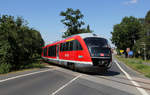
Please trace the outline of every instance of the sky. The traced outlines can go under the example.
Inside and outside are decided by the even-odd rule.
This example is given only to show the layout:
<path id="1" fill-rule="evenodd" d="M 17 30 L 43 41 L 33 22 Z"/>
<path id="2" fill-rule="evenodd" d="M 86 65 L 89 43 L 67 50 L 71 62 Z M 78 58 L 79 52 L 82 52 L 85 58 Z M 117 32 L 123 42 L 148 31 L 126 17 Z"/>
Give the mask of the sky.
<path id="1" fill-rule="evenodd" d="M 139 18 L 144 18 L 146 14 L 150 9 L 150 0 L 1 0 L 0 5 L 0 13 L 1 15 L 5 14 L 15 16 L 15 17 L 20 16 L 27 20 L 29 24 L 27 25 L 29 26 L 39 31 L 40 31 L 41 34 L 46 44 L 50 43 L 57 40 L 61 40 L 61 36 L 66 29 L 66 27 L 59 21 L 64 18 L 59 15 L 61 11 L 64 11 L 68 8 L 78 9 L 81 11 L 84 16 L 83 20 L 86 24 L 82 27 L 86 27 L 89 23 L 91 29 L 93 30 L 95 34 L 99 35 L 99 36 L 107 38 L 110 42 L 111 37 L 111 33 L 113 30 L 113 26 L 120 23 L 123 17 L 128 16 L 133 16 Z"/>

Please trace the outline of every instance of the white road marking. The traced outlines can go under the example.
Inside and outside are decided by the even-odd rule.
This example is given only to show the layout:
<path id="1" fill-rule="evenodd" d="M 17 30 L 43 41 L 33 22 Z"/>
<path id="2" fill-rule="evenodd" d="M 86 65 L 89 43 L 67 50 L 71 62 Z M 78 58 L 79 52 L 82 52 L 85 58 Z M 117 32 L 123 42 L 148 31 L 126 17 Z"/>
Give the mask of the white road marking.
<path id="1" fill-rule="evenodd" d="M 50 95 L 54 95 L 67 86 L 77 79 L 83 75 L 79 75 L 77 76 L 64 85 L 57 90 Z"/>
<path id="2" fill-rule="evenodd" d="M 48 66 L 50 65 L 46 66 L 47 67 L 52 68 L 53 67 L 57 67 L 55 66 Z"/>
<path id="3" fill-rule="evenodd" d="M 0 80 L 0 83 L 3 82 L 14 79 L 22 77 L 31 75 L 44 72 L 55 70 L 56 69 L 49 69 L 47 70 L 46 70 L 35 72 L 22 75 L 14 76 L 16 77 L 11 77 L 6 79 Z"/>
<path id="4" fill-rule="evenodd" d="M 124 70 L 122 68 L 116 60 L 115 61 L 116 64 L 119 68 L 126 76 L 131 82 L 132 84 L 136 86 L 137 90 L 143 95 L 149 95 L 143 88 L 139 88 L 141 87 L 138 83 L 134 81 L 130 75 Z"/>

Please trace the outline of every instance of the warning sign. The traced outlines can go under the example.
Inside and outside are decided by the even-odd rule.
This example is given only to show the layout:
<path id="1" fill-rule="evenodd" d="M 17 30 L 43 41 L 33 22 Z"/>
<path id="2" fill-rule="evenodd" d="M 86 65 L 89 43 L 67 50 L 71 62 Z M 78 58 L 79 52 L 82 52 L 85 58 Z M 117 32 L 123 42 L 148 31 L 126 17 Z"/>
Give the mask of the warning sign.
<path id="1" fill-rule="evenodd" d="M 125 50 L 120 50 L 120 53 L 123 53 L 124 51 Z"/>

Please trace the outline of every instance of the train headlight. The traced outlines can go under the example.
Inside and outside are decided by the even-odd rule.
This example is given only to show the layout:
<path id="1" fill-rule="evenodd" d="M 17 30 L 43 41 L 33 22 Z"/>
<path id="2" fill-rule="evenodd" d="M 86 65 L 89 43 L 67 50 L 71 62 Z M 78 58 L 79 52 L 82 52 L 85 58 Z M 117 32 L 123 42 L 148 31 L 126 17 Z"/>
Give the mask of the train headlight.
<path id="1" fill-rule="evenodd" d="M 100 56 L 104 56 L 104 53 L 100 53 Z"/>

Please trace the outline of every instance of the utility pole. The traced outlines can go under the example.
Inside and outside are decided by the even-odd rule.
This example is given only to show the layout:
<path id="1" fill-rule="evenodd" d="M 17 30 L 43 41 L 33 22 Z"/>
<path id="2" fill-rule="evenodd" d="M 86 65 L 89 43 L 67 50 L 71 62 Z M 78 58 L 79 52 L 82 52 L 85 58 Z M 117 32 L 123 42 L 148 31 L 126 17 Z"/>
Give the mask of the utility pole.
<path id="1" fill-rule="evenodd" d="M 146 44 L 144 42 L 143 46 L 144 44 L 144 60 L 147 60 L 146 55 Z"/>
<path id="2" fill-rule="evenodd" d="M 146 55 L 146 45 L 143 41 L 141 45 L 145 46 L 144 47 L 143 50 L 144 48 L 144 60 L 147 60 Z"/>

